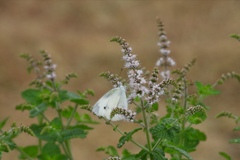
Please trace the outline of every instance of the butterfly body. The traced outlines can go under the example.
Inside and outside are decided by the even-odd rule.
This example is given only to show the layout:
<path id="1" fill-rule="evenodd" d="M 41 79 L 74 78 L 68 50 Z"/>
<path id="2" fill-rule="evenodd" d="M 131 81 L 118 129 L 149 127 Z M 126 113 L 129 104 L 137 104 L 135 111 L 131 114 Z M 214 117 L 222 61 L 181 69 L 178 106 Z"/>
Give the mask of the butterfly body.
<path id="1" fill-rule="evenodd" d="M 116 121 L 125 119 L 126 118 L 122 115 L 113 115 L 115 116 L 111 118 L 110 116 L 113 109 L 117 108 L 128 109 L 128 105 L 125 88 L 124 86 L 120 85 L 119 87 L 112 89 L 102 96 L 96 103 L 93 107 L 92 112 L 99 116 L 107 118 L 109 120 Z"/>

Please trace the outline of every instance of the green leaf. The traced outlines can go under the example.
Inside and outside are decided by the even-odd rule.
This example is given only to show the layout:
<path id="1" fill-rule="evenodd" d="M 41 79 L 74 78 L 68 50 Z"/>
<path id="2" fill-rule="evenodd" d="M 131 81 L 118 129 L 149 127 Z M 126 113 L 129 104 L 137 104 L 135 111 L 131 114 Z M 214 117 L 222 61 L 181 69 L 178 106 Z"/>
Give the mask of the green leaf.
<path id="1" fill-rule="evenodd" d="M 33 109 L 33 108 L 36 106 L 28 103 L 24 104 L 25 103 L 17 105 L 15 109 L 18 110 L 22 111 L 29 110 Z"/>
<path id="2" fill-rule="evenodd" d="M 62 120 L 61 122 L 60 118 L 57 117 L 53 119 L 50 123 L 50 124 L 54 129 L 58 130 L 58 131 L 62 129 Z"/>
<path id="3" fill-rule="evenodd" d="M 79 114 L 78 112 L 75 112 L 74 117 L 75 121 L 76 119 L 78 123 L 85 123 L 94 124 L 98 124 L 98 122 L 93 120 L 88 114 L 84 114 L 80 115 Z M 75 111 L 73 107 L 69 106 L 69 107 L 63 110 L 62 111 L 61 113 L 64 118 L 68 119 L 73 115 L 71 114 Z"/>
<path id="4" fill-rule="evenodd" d="M 38 115 L 43 113 L 47 108 L 48 106 L 44 103 L 42 103 L 38 105 L 30 110 L 30 117 L 32 118 L 38 116 Z"/>
<path id="5" fill-rule="evenodd" d="M 192 116 L 191 114 L 188 118 L 188 121 L 193 124 L 199 124 L 203 122 L 207 117 L 207 115 L 203 112 L 198 112 L 194 113 Z"/>
<path id="6" fill-rule="evenodd" d="M 67 119 L 71 117 L 73 111 L 74 111 L 73 107 L 69 106 L 68 107 L 68 108 L 63 109 L 61 113 L 62 116 Z M 79 114 L 77 112 L 74 114 Z"/>
<path id="7" fill-rule="evenodd" d="M 8 119 L 8 117 L 6 118 L 0 122 L 0 130 L 4 127 Z"/>
<path id="8" fill-rule="evenodd" d="M 240 40 L 240 35 L 236 34 L 231 34 L 230 37 L 237 39 L 239 42 Z"/>
<path id="9" fill-rule="evenodd" d="M 240 143 L 240 138 L 234 138 L 236 139 L 232 139 L 228 142 L 231 143 Z"/>
<path id="10" fill-rule="evenodd" d="M 169 118 L 165 118 L 167 119 L 164 119 L 158 124 L 150 129 L 150 131 L 152 135 L 152 136 L 155 141 L 159 139 L 165 139 L 172 140 L 180 131 L 180 130 L 179 126 L 175 123 L 174 124 L 175 120 L 176 119 Z"/>
<path id="11" fill-rule="evenodd" d="M 63 102 L 70 99 L 69 94 L 70 93 L 66 90 L 60 90 L 59 93 L 59 97 L 58 97 L 60 102 Z"/>
<path id="12" fill-rule="evenodd" d="M 143 128 L 137 128 L 132 131 L 124 134 L 126 135 L 122 136 L 119 140 L 119 143 L 117 145 L 118 148 L 120 148 L 124 145 L 126 141 L 128 141 L 132 139 L 132 135 L 138 131 L 142 129 Z"/>
<path id="13" fill-rule="evenodd" d="M 223 152 L 219 152 L 219 154 L 227 160 L 232 160 L 232 159 L 227 153 Z"/>
<path id="14" fill-rule="evenodd" d="M 159 109 L 158 104 L 159 103 L 154 103 L 154 105 L 153 103 L 151 107 L 152 113 L 154 111 L 158 111 L 158 107 Z"/>
<path id="15" fill-rule="evenodd" d="M 68 96 L 70 100 L 70 101 L 80 105 L 85 105 L 89 104 L 89 101 L 86 100 L 85 97 L 79 95 L 71 92 L 68 92 Z"/>
<path id="16" fill-rule="evenodd" d="M 35 158 L 37 157 L 38 153 L 38 146 L 34 145 L 30 146 L 29 146 L 22 148 L 22 152 L 25 152 L 23 153 L 25 154 L 21 153 L 19 157 L 21 159 L 28 159 L 28 157 Z"/>
<path id="17" fill-rule="evenodd" d="M 71 102 L 73 102 L 80 105 L 85 105 L 89 104 L 89 101 L 85 100 L 87 99 L 80 98 L 78 99 L 71 99 Z"/>
<path id="18" fill-rule="evenodd" d="M 238 127 L 235 127 L 233 131 L 240 131 L 240 126 L 236 126 Z"/>
<path id="19" fill-rule="evenodd" d="M 22 95 L 22 98 L 26 100 L 28 103 L 32 104 L 37 105 L 41 103 L 42 103 L 41 92 L 40 90 L 32 89 L 28 89 L 24 91 L 23 91 L 21 95 Z"/>
<path id="20" fill-rule="evenodd" d="M 95 151 L 104 151 L 107 155 L 114 156 L 119 156 L 117 151 L 115 147 L 113 146 L 109 146 L 105 147 L 100 147 Z"/>
<path id="21" fill-rule="evenodd" d="M 167 144 L 166 147 L 167 147 L 171 149 L 175 150 L 183 155 L 189 159 L 189 160 L 193 160 L 193 158 L 188 154 L 189 153 L 184 150 L 175 146 Z"/>
<path id="22" fill-rule="evenodd" d="M 207 96 L 211 95 L 215 95 L 220 94 L 220 91 L 214 89 L 210 84 L 204 85 L 200 82 L 196 82 L 195 85 L 197 87 L 197 91 L 199 95 Z"/>
<path id="23" fill-rule="evenodd" d="M 39 125 L 35 124 L 32 124 L 30 127 L 36 136 L 37 137 L 42 140 L 49 141 L 61 141 L 62 139 L 61 133 L 62 125 L 62 124 L 59 118 L 54 118 L 50 123 L 49 125 L 43 124 Z"/>
<path id="24" fill-rule="evenodd" d="M 6 152 L 10 152 L 8 151 L 12 150 L 16 148 L 16 144 L 12 141 L 12 136 L 8 136 L 10 137 L 3 137 L 5 138 L 1 139 L 0 144 L 0 151 Z"/>
<path id="25" fill-rule="evenodd" d="M 52 142 L 48 142 L 50 143 L 46 143 L 43 148 L 42 150 L 42 154 L 38 156 L 39 159 L 44 160 L 68 160 L 68 158 L 64 155 L 62 154 L 60 149 L 59 146 Z"/>
<path id="26" fill-rule="evenodd" d="M 167 158 L 165 158 L 165 154 L 164 153 L 161 149 L 158 148 L 156 149 L 152 152 L 151 151 L 151 156 L 153 160 L 167 160 Z"/>
<path id="27" fill-rule="evenodd" d="M 137 154 L 136 154 L 135 158 L 138 160 L 139 159 L 143 160 L 147 160 L 147 155 L 149 154 L 146 150 L 142 150 Z"/>
<path id="28" fill-rule="evenodd" d="M 30 129 L 34 132 L 35 136 L 39 138 L 40 140 L 51 141 L 56 141 L 58 136 L 60 135 L 56 133 L 58 133 L 59 132 L 52 130 L 54 129 L 46 131 L 42 133 L 43 129 L 48 126 L 44 125 L 46 124 L 36 125 L 38 124 L 32 124 L 30 127 Z"/>
<path id="29" fill-rule="evenodd" d="M 90 115 L 86 114 L 78 115 L 80 114 L 75 114 L 75 119 L 76 119 L 78 123 L 85 123 L 94 124 L 98 124 L 99 122 L 93 120 Z"/>
<path id="30" fill-rule="evenodd" d="M 46 143 L 43 147 L 42 152 L 44 154 L 52 155 L 56 155 L 60 153 L 61 153 L 60 147 L 54 143 L 52 142 L 48 142 L 50 143 Z"/>
<path id="31" fill-rule="evenodd" d="M 86 129 L 82 127 L 84 126 L 74 126 L 76 127 L 69 128 L 65 130 L 62 131 L 61 134 L 62 139 L 57 140 L 60 141 L 65 141 L 75 138 L 85 138 L 87 134 L 87 132 L 83 130 Z"/>
<path id="32" fill-rule="evenodd" d="M 122 160 L 136 160 L 135 156 L 136 155 L 131 153 L 126 149 L 124 149 L 122 152 Z"/>
<path id="33" fill-rule="evenodd" d="M 175 138 L 175 140 L 177 140 L 176 144 L 177 143 L 178 145 L 178 141 L 179 141 L 183 141 L 182 144 L 184 144 L 184 150 L 186 150 L 188 152 L 194 151 L 196 148 L 196 146 L 201 142 L 199 141 L 204 141 L 206 140 L 206 136 L 205 133 L 204 133 L 197 129 L 195 129 L 191 127 L 186 129 L 182 132 L 181 133 L 180 137 L 182 137 L 182 140 L 178 137 Z"/>

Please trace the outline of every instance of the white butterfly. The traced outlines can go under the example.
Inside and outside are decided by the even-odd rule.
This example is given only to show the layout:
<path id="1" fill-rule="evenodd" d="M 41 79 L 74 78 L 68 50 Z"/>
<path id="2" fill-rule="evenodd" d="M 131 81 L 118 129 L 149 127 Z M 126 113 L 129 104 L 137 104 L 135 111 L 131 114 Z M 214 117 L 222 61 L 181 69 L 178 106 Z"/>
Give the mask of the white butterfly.
<path id="1" fill-rule="evenodd" d="M 116 108 L 128 109 L 128 105 L 125 88 L 124 86 L 120 85 L 119 87 L 112 89 L 102 96 L 96 103 L 93 107 L 92 112 L 96 114 L 97 116 L 101 116 L 107 118 L 108 120 L 115 121 L 124 120 L 126 116 L 119 114 L 114 115 L 114 117 L 110 118 L 111 112 Z"/>

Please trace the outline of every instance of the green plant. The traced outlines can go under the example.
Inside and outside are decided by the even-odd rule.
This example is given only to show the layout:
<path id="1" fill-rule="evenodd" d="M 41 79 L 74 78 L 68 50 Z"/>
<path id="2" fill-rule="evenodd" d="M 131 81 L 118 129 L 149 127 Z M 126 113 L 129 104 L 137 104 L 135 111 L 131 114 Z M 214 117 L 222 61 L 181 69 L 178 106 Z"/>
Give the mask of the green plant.
<path id="1" fill-rule="evenodd" d="M 88 114 L 80 114 L 77 109 L 86 107 L 89 103 L 86 98 L 88 94 L 93 95 L 93 92 L 89 90 L 82 92 L 75 93 L 62 89 L 71 79 L 78 76 L 75 74 L 67 74 L 63 81 L 57 82 L 55 73 L 56 65 L 52 61 L 51 56 L 44 51 L 41 51 L 42 61 L 38 61 L 28 54 L 23 54 L 20 56 L 29 62 L 28 72 L 32 72 L 34 71 L 37 76 L 35 80 L 30 83 L 30 88 L 23 91 L 22 94 L 22 98 L 26 101 L 23 103 L 18 105 L 15 109 L 22 111 L 28 111 L 30 118 L 34 118 L 38 121 L 30 126 L 30 128 L 33 132 L 38 140 L 38 144 L 29 146 L 21 147 L 20 152 L 19 159 L 38 159 L 45 160 L 49 159 L 54 160 L 73 160 L 70 141 L 74 138 L 86 138 L 88 131 L 92 129 L 88 124 L 96 124 Z M 50 110 L 55 115 L 49 115 L 46 110 Z"/>
<path id="2" fill-rule="evenodd" d="M 34 134 L 30 128 L 22 125 L 18 126 L 17 126 L 15 122 L 13 124 L 12 122 L 11 128 L 7 131 L 3 131 L 3 127 L 4 127 L 8 119 L 9 118 L 6 118 L 0 122 L 0 160 L 2 157 L 2 152 L 9 152 L 14 149 L 16 148 L 17 150 L 21 151 L 21 148 L 14 142 L 14 138 L 18 136 L 20 133 L 24 132 L 32 136 L 34 136 Z"/>
<path id="3" fill-rule="evenodd" d="M 129 120 L 125 112 L 116 112 L 114 108 L 110 118 L 105 116 L 99 115 L 98 116 L 103 118 L 115 131 L 121 134 L 119 141 L 116 148 L 112 145 L 98 148 L 97 151 L 102 151 L 109 155 L 108 159 L 137 160 L 135 159 L 148 160 L 164 160 L 168 159 L 175 160 L 193 159 L 189 153 L 195 151 L 199 143 L 206 140 L 206 134 L 193 127 L 203 122 L 207 117 L 206 111 L 208 108 L 204 102 L 204 98 L 221 93 L 214 87 L 223 83 L 226 79 L 233 78 L 240 80 L 240 75 L 233 72 L 224 75 L 212 85 L 209 84 L 205 85 L 198 81 L 194 82 L 186 77 L 189 71 L 195 63 L 196 60 L 194 59 L 182 68 L 170 71 L 170 67 L 174 66 L 175 62 L 170 56 L 169 43 L 162 23 L 159 19 L 157 20 L 159 31 L 159 43 L 161 56 L 152 72 L 146 70 L 141 67 L 140 62 L 132 52 L 132 49 L 126 41 L 126 40 L 120 37 L 114 37 L 110 42 L 116 42 L 122 47 L 123 59 L 125 62 L 124 67 L 127 71 L 127 80 L 119 76 L 109 72 L 105 72 L 99 75 L 116 85 L 119 84 L 123 84 L 127 91 L 128 101 L 132 109 L 137 113 L 137 119 Z M 110 119 L 116 115 L 126 116 L 125 121 L 127 121 L 139 124 L 139 128 L 134 128 L 129 132 L 122 131 L 121 123 L 117 124 Z M 117 148 L 122 148 L 126 142 L 131 142 L 140 148 L 138 153 L 131 153 L 129 149 L 124 149 L 121 155 L 117 152 Z M 134 135 L 138 132 L 145 134 L 146 144 L 141 144 L 134 140 Z M 166 115 L 159 117 L 158 112 L 160 107 L 166 108 Z M 159 103 L 160 98 L 165 100 L 166 106 L 160 106 Z M 195 88 L 196 92 L 190 92 L 190 88 Z M 110 104 L 112 99 L 108 99 Z"/>
<path id="4" fill-rule="evenodd" d="M 207 117 L 207 113 L 208 108 L 204 101 L 207 97 L 220 94 L 216 87 L 222 84 L 228 79 L 234 78 L 240 81 L 240 74 L 233 72 L 226 73 L 213 84 L 204 84 L 198 81 L 194 81 L 187 78 L 190 69 L 194 66 L 196 59 L 194 59 L 180 69 L 170 70 L 176 63 L 170 56 L 170 52 L 169 48 L 170 42 L 167 37 L 162 23 L 158 18 L 157 22 L 159 31 L 159 46 L 161 55 L 151 72 L 142 67 L 136 55 L 132 53 L 132 49 L 126 40 L 120 37 L 111 38 L 111 42 L 116 42 L 121 46 L 123 55 L 124 67 L 127 74 L 127 78 L 121 77 L 110 72 L 104 72 L 99 75 L 111 82 L 115 88 L 106 93 L 92 108 L 89 104 L 86 96 L 94 94 L 91 90 L 76 93 L 63 89 L 64 85 L 68 84 L 71 79 L 78 76 L 72 73 L 67 75 L 62 81 L 57 81 L 55 72 L 56 66 L 47 52 L 41 51 L 42 60 L 38 61 L 30 55 L 26 54 L 20 56 L 29 62 L 28 73 L 36 73 L 36 78 L 30 83 L 30 87 L 21 93 L 24 103 L 17 105 L 16 109 L 20 111 L 29 111 L 29 117 L 36 120 L 28 127 L 21 125 L 18 127 L 14 122 L 8 131 L 3 131 L 7 118 L 0 122 L 0 159 L 3 152 L 8 152 L 14 149 L 19 151 L 19 159 L 28 160 L 38 159 L 41 160 L 73 160 L 71 145 L 72 138 L 86 138 L 88 131 L 94 129 L 89 125 L 98 124 L 90 116 L 78 109 L 83 109 L 94 113 L 121 135 L 118 144 L 104 147 L 99 147 L 96 151 L 101 151 L 109 155 L 108 160 L 165 160 L 169 159 L 174 160 L 178 160 L 193 159 L 189 153 L 197 150 L 198 144 L 206 139 L 206 134 L 194 126 L 203 122 Z M 14 140 L 21 132 L 25 132 L 37 138 L 38 143 L 22 147 L 16 144 Z M 139 148 L 138 153 L 132 153 L 130 149 L 124 149 L 120 154 L 117 148 L 122 148 L 127 142 L 131 142 Z M 131 123 L 136 123 L 139 127 L 133 127 L 131 131 L 125 132 L 120 120 Z M 228 117 L 234 119 L 238 125 L 240 117 L 228 112 L 222 112 L 216 117 Z M 141 144 L 134 139 L 135 133 L 142 133 L 145 138 L 145 143 Z M 230 156 L 224 152 L 219 153 L 228 160 L 232 160 Z M 159 117 L 159 112 L 162 108 L 166 109 L 166 114 Z M 239 138 L 230 140 L 230 143 L 240 143 Z M 232 35 L 233 38 L 239 39 L 239 35 Z M 160 101 L 160 100 L 166 102 L 164 107 Z M 240 131 L 239 126 L 233 130 Z"/>

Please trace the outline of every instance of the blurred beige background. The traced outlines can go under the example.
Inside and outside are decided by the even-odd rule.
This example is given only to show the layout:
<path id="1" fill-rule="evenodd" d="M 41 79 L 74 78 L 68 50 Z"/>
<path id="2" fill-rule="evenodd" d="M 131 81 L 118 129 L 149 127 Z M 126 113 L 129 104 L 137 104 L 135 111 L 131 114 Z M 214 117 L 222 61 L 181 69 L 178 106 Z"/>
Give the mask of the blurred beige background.
<path id="1" fill-rule="evenodd" d="M 28 125 L 35 121 L 28 118 L 28 113 L 15 111 L 15 106 L 23 101 L 20 95 L 35 75 L 28 75 L 26 71 L 27 63 L 18 56 L 22 52 L 29 53 L 37 57 L 39 50 L 44 49 L 52 55 L 54 61 L 57 65 L 57 75 L 60 80 L 66 73 L 75 72 L 79 74 L 79 78 L 72 81 L 67 87 L 70 91 L 93 89 L 97 95 L 90 97 L 91 105 L 103 94 L 111 88 L 111 84 L 98 77 L 99 72 L 108 71 L 119 73 L 122 66 L 120 46 L 115 43 L 109 43 L 110 38 L 117 35 L 124 37 L 129 42 L 133 49 L 133 53 L 137 54 L 143 66 L 151 71 L 159 55 L 156 44 L 158 39 L 157 35 L 156 16 L 160 17 L 164 24 L 167 35 L 171 42 L 170 48 L 172 52 L 171 56 L 176 60 L 177 67 L 181 67 L 192 59 L 197 57 L 197 62 L 189 74 L 189 78 L 207 83 L 213 83 L 223 73 L 233 70 L 240 73 L 240 43 L 229 37 L 230 33 L 240 33 L 240 1 L 169 1 L 136 1 L 132 0 L 114 1 L 70 1 L 58 0 L 45 1 L 29 0 L 21 1 L 0 1 L 0 119 L 10 116 L 9 123 L 15 121 L 19 124 Z M 235 124 L 232 120 L 215 118 L 216 114 L 223 110 L 227 110 L 240 115 L 239 110 L 240 84 L 234 79 L 217 88 L 223 91 L 221 95 L 208 98 L 206 104 L 212 108 L 208 113 L 209 118 L 202 124 L 197 127 L 206 133 L 208 138 L 206 142 L 201 142 L 197 152 L 190 153 L 195 160 L 218 160 L 223 159 L 217 154 L 220 150 L 228 153 L 235 159 L 240 159 L 239 145 L 228 145 L 228 139 L 240 136 L 232 131 Z M 88 138 L 83 140 L 77 139 L 73 141 L 73 150 L 75 159 L 104 159 L 106 154 L 95 152 L 97 147 L 116 144 L 120 135 L 113 132 L 110 126 L 105 126 L 102 120 L 102 125 L 94 126 L 96 130 L 90 131 Z M 15 142 L 21 145 L 33 144 L 36 140 L 23 133 Z M 12 150 L 11 154 L 4 154 L 2 160 L 17 159 L 17 152 Z M 133 152 L 140 151 L 133 145 L 129 143 L 125 146 Z M 121 127 L 130 129 L 133 124 L 122 123 Z M 146 143 L 140 134 L 135 140 Z"/>

